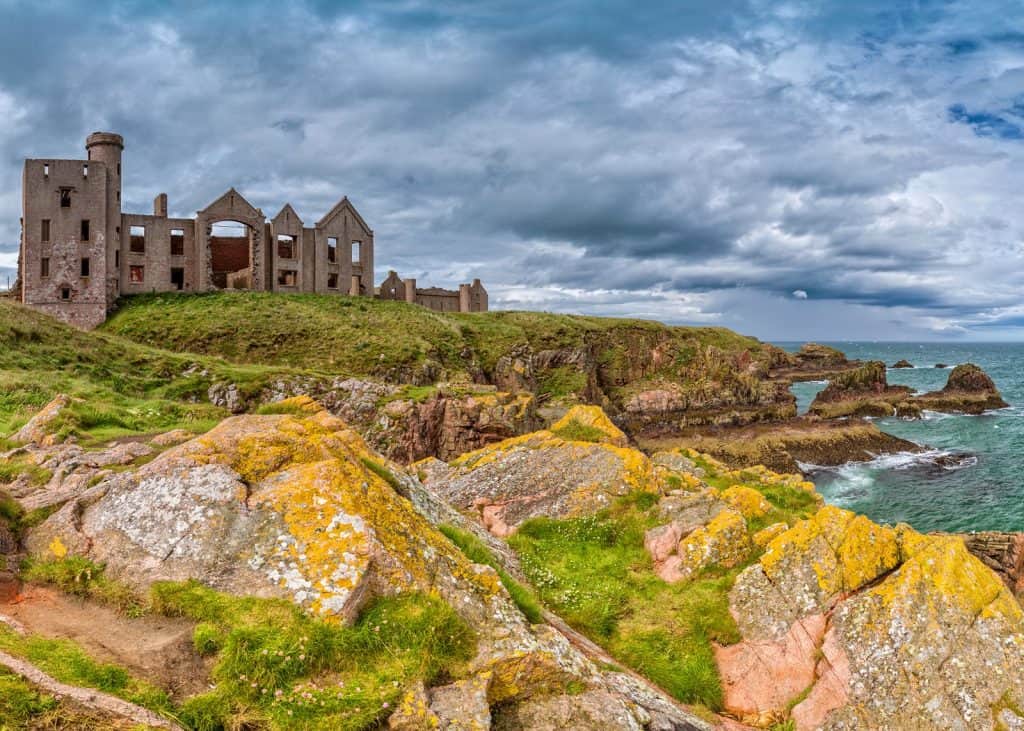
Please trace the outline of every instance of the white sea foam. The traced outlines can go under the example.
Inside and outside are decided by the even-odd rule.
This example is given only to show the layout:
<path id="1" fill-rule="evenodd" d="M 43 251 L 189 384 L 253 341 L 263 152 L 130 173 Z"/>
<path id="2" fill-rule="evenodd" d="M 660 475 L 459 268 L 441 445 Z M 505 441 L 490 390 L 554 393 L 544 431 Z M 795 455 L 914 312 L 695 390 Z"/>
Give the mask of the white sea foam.
<path id="1" fill-rule="evenodd" d="M 958 456 L 962 457 L 955 464 L 942 464 L 942 468 L 950 471 L 972 466 L 977 463 L 977 456 L 933 448 L 918 452 L 900 452 L 874 456 L 869 460 L 848 462 L 837 466 L 825 466 L 798 462 L 799 467 L 804 473 L 823 472 L 830 472 L 851 480 L 856 474 L 859 481 L 861 475 L 871 472 L 889 470 L 904 470 L 928 464 L 937 464 L 941 458 Z"/>

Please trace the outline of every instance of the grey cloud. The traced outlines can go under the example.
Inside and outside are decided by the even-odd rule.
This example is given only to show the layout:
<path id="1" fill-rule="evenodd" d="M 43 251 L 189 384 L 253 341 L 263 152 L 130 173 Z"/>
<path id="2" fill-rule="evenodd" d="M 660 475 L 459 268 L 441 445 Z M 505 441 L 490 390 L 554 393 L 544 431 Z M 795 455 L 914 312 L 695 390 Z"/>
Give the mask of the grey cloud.
<path id="1" fill-rule="evenodd" d="M 920 337 L 950 335 L 962 328 L 1017 328 L 1024 223 L 1014 214 L 1024 178 L 1020 141 L 977 133 L 989 113 L 1009 120 L 1024 89 L 1024 47 L 1001 30 L 1024 19 L 1024 10 L 1010 2 L 826 3 L 803 4 L 729 0 L 710 9 L 700 4 L 613 2 L 601 8 L 575 0 L 541 10 L 535 4 L 444 2 L 265 4 L 126 3 L 109 8 L 0 2 L 0 134 L 0 255 L 16 250 L 21 157 L 79 155 L 85 133 L 104 126 L 125 134 L 125 207 L 145 211 L 156 192 L 168 191 L 173 212 L 188 216 L 233 184 L 270 215 L 290 201 L 306 221 L 316 220 L 343 193 L 350 196 L 377 231 L 378 265 L 446 285 L 478 275 L 488 283 L 496 306 L 526 306 L 732 324 L 755 334 L 776 333 L 783 321 L 806 333 L 833 326 L 833 337 L 902 328 Z M 967 117 L 948 114 L 959 103 Z"/>

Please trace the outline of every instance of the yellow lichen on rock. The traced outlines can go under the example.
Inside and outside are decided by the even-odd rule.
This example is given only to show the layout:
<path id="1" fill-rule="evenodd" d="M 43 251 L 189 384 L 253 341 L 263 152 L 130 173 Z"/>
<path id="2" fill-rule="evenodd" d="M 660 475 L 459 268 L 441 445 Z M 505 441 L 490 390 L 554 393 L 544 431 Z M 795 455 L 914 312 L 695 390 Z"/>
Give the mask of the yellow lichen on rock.
<path id="1" fill-rule="evenodd" d="M 577 425 L 596 430 L 604 435 L 600 441 L 619 446 L 626 446 L 629 438 L 614 424 L 600 407 L 592 405 L 577 405 L 569 409 L 567 413 L 550 427 L 550 431 L 557 433 L 562 430 L 569 429 Z"/>
<path id="2" fill-rule="evenodd" d="M 936 594 L 953 603 L 960 609 L 972 616 L 990 617 L 1000 616 L 1019 624 L 1024 618 L 1021 606 L 997 575 L 969 553 L 962 539 L 957 536 L 921 536 L 924 541 L 917 544 L 915 553 L 900 566 L 899 570 L 870 592 L 888 605 L 914 603 L 922 595 Z"/>
<path id="3" fill-rule="evenodd" d="M 843 590 L 854 591 L 874 580 L 879 576 L 895 568 L 900 563 L 900 549 L 897 534 L 892 528 L 875 524 L 863 515 L 857 515 L 847 525 L 842 542 L 837 551 L 843 577 Z"/>
<path id="4" fill-rule="evenodd" d="M 769 542 L 759 562 L 769 579 L 782 581 L 792 574 L 795 565 L 810 565 L 816 575 L 820 599 L 846 591 L 854 591 L 899 565 L 901 559 L 900 544 L 896 531 L 888 526 L 879 526 L 863 516 L 856 516 L 851 512 L 827 505 L 809 519 L 801 521 Z"/>
<path id="5" fill-rule="evenodd" d="M 679 559 L 678 572 L 684 580 L 693 578 L 708 566 L 713 565 L 729 568 L 737 565 L 748 557 L 753 548 L 743 516 L 737 511 L 725 508 L 706 525 L 697 528 L 680 542 L 678 550 Z"/>
<path id="6" fill-rule="evenodd" d="M 721 494 L 721 499 L 738 511 L 747 519 L 761 518 L 772 510 L 772 506 L 762 493 L 749 487 L 738 485 L 724 490 Z"/>
<path id="7" fill-rule="evenodd" d="M 775 538 L 788 530 L 789 528 L 788 524 L 784 522 L 779 522 L 768 526 L 753 535 L 752 540 L 756 546 L 763 548 Z"/>
<path id="8" fill-rule="evenodd" d="M 68 551 L 66 547 L 59 537 L 54 537 L 49 545 L 49 551 L 56 559 L 62 559 L 66 557 L 68 553 Z"/>

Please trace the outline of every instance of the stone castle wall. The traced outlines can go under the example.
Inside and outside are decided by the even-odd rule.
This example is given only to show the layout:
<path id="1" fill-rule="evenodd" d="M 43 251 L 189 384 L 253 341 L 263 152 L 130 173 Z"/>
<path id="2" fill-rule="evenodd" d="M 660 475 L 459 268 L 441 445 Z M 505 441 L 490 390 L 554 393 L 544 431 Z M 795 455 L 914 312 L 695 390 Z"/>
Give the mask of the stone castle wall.
<path id="1" fill-rule="evenodd" d="M 157 195 L 152 215 L 121 211 L 122 137 L 98 131 L 87 138 L 87 160 L 28 159 L 24 163 L 22 235 L 19 265 L 20 301 L 78 327 L 91 328 L 101 324 L 119 296 L 155 292 L 206 292 L 226 288 L 364 296 L 374 296 L 374 233 L 346 196 L 311 227 L 305 226 L 289 203 L 271 220 L 233 188 L 191 218 L 169 218 L 167 195 Z M 443 311 L 485 311 L 488 297 L 478 281 L 457 291 L 410 288 L 415 297 L 400 299 Z M 214 224 L 235 221 L 244 231 L 241 241 L 214 236 Z"/>

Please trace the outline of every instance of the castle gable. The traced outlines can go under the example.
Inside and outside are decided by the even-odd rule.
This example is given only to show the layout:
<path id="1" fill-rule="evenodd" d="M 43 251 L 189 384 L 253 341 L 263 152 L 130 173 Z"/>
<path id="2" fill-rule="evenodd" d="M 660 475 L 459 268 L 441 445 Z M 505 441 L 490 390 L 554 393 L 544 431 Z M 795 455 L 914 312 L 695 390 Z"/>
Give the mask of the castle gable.
<path id="1" fill-rule="evenodd" d="M 198 214 L 210 220 L 237 220 L 243 222 L 250 222 L 257 219 L 261 220 L 265 218 L 263 212 L 253 206 L 239 193 L 232 187 Z"/>
<path id="2" fill-rule="evenodd" d="M 290 203 L 286 203 L 278 213 L 271 221 L 275 228 L 283 230 L 295 227 L 301 228 L 303 224 L 302 220 L 298 215 Z"/>
<path id="3" fill-rule="evenodd" d="M 367 234 L 371 236 L 373 232 L 346 196 L 345 196 L 326 214 L 316 223 L 317 227 L 321 228 L 325 227 L 345 212 L 350 212 L 352 217 L 365 232 Z"/>

